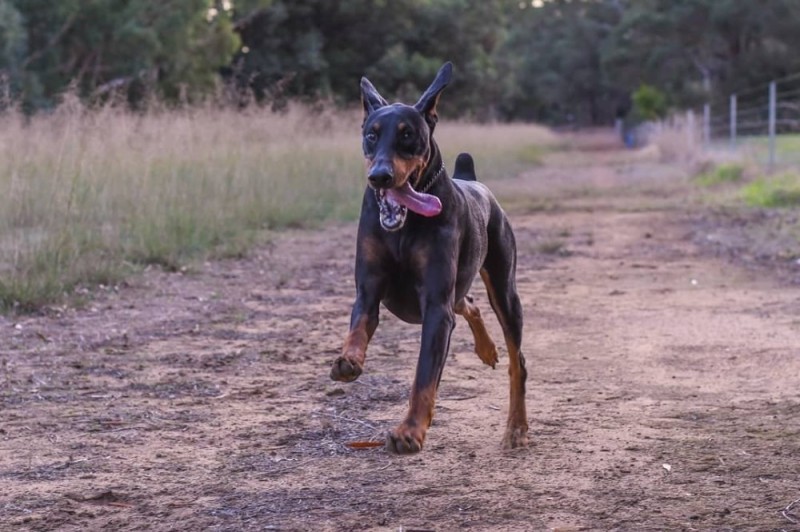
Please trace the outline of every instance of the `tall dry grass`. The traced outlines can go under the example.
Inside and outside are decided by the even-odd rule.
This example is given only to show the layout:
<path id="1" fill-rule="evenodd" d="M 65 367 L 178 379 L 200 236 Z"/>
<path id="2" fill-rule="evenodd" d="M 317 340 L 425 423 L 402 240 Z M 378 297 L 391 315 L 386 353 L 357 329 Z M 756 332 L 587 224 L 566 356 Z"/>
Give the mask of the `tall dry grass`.
<path id="1" fill-rule="evenodd" d="M 175 269 L 196 256 L 237 255 L 246 251 L 263 229 L 308 225 L 326 219 L 351 219 L 357 216 L 364 184 L 358 114 L 291 108 L 287 113 L 275 114 L 256 108 L 236 112 L 211 106 L 139 114 L 112 107 L 90 110 L 69 96 L 54 113 L 27 118 L 10 112 L 0 116 L 0 268 L 0 310 L 35 310 L 80 286 L 113 283 L 142 265 L 155 264 Z M 437 133 L 443 146 L 452 147 L 448 167 L 458 151 L 474 151 L 484 178 L 498 177 L 531 162 L 532 154 L 551 139 L 543 129 L 532 126 L 482 126 L 444 124 Z"/>
<path id="2" fill-rule="evenodd" d="M 476 172 L 480 181 L 513 177 L 534 165 L 542 164 L 544 155 L 549 151 L 559 146 L 562 141 L 551 130 L 537 125 L 517 123 L 513 124 L 492 123 L 486 124 L 455 122 L 444 120 L 436 127 L 435 137 L 451 174 L 456 156 L 462 152 L 470 152 L 475 160 Z"/>

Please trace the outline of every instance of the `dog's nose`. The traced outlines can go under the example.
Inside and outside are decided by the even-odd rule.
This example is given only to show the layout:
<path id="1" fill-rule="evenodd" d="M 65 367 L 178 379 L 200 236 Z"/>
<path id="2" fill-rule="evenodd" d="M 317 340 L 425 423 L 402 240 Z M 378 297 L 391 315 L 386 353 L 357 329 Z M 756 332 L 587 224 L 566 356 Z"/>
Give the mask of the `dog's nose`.
<path id="1" fill-rule="evenodd" d="M 380 167 L 376 167 L 371 170 L 368 175 L 368 180 L 371 185 L 377 188 L 384 188 L 388 187 L 391 183 L 393 178 L 392 173 L 388 169 Z"/>

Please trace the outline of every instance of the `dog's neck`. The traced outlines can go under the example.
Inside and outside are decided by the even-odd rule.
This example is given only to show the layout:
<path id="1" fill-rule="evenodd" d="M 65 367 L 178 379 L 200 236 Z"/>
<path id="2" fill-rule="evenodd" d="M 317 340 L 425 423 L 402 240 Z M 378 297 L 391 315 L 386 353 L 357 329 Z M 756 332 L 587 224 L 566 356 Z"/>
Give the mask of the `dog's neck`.
<path id="1" fill-rule="evenodd" d="M 446 178 L 446 172 L 440 150 L 434 140 L 431 138 L 431 149 L 429 158 L 424 171 L 417 181 L 413 188 L 420 192 L 429 192 L 437 186 L 442 181 Z"/>

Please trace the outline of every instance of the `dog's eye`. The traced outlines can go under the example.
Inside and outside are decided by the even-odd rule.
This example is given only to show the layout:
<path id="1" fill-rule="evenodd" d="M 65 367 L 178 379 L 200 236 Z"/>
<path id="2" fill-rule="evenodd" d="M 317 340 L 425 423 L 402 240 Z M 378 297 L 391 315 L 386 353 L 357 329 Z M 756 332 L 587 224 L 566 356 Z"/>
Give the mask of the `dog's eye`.
<path id="1" fill-rule="evenodd" d="M 405 129 L 401 134 L 401 140 L 406 141 L 407 141 L 411 140 L 414 136 L 414 132 L 408 129 Z"/>
<path id="2" fill-rule="evenodd" d="M 375 143 L 373 142 L 377 141 L 378 136 L 377 135 L 374 131 L 369 131 L 365 136 L 366 141 L 370 143 Z"/>

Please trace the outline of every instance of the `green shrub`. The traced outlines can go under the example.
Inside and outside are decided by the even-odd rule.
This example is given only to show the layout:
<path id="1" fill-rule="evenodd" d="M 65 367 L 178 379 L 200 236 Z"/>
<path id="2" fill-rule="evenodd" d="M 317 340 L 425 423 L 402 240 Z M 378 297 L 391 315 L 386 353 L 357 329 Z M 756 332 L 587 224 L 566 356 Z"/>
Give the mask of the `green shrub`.
<path id="1" fill-rule="evenodd" d="M 634 109 L 634 113 L 643 120 L 648 121 L 655 121 L 665 117 L 668 110 L 667 99 L 664 93 L 652 86 L 643 84 L 633 93 L 632 97 Z"/>
<path id="2" fill-rule="evenodd" d="M 701 186 L 712 186 L 723 183 L 732 183 L 741 181 L 744 173 L 744 169 L 741 165 L 735 164 L 727 164 L 718 166 L 707 172 L 702 173 L 695 177 L 695 182 Z"/>
<path id="3" fill-rule="evenodd" d="M 748 205 L 759 207 L 791 207 L 800 206 L 800 176 L 793 174 L 785 174 L 772 178 L 761 178 L 749 184 L 743 188 L 741 193 L 744 200 Z"/>

